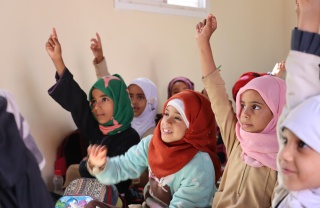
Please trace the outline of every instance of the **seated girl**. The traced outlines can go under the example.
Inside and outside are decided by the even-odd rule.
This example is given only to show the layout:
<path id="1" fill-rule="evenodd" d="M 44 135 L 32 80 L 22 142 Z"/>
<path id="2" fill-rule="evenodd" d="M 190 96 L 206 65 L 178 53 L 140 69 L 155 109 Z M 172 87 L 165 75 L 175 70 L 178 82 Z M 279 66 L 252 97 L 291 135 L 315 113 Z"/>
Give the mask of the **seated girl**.
<path id="1" fill-rule="evenodd" d="M 215 17 L 210 13 L 204 21 L 198 23 L 196 27 L 196 37 L 198 45 L 202 69 L 203 82 L 211 102 L 211 106 L 216 118 L 217 123 L 220 129 L 225 146 L 228 158 L 227 164 L 223 174 L 219 188 L 214 197 L 212 207 L 219 207 L 223 208 L 228 207 L 270 207 L 274 190 L 277 180 L 276 156 L 278 151 L 278 145 L 276 131 L 276 125 L 279 117 L 285 104 L 285 83 L 282 79 L 272 76 L 264 76 L 253 79 L 240 89 L 236 98 L 236 112 L 234 112 L 232 105 L 226 92 L 225 84 L 215 64 L 212 53 L 210 42 L 211 35 L 217 28 L 217 22 Z"/>
<path id="2" fill-rule="evenodd" d="M 288 88 L 286 95 L 287 103 L 278 123 L 278 139 L 280 148 L 278 156 L 279 184 L 276 190 L 275 200 L 273 202 L 273 207 L 296 207 L 298 208 L 303 207 L 307 208 L 320 207 L 320 177 L 319 173 L 320 163 L 320 85 L 319 78 L 320 70 L 319 66 L 320 60 L 320 37 L 319 33 L 320 19 L 320 1 L 316 0 L 312 0 L 308 1 L 298 0 L 297 4 L 298 28 L 294 29 L 292 33 L 292 39 L 291 50 L 286 60 L 287 76 L 286 83 Z"/>
<path id="3" fill-rule="evenodd" d="M 109 151 L 105 146 L 97 145 L 89 146 L 88 151 L 89 158 L 87 164 L 89 171 L 99 179 L 102 183 L 109 184 L 113 184 L 119 181 L 138 177 L 148 166 L 149 170 L 149 182 L 145 187 L 145 203 L 150 207 L 210 207 L 216 188 L 215 183 L 220 176 L 220 164 L 216 156 L 216 141 L 212 139 L 211 135 L 214 131 L 214 127 L 210 124 L 215 120 L 211 109 L 209 100 L 199 93 L 191 90 L 186 90 L 173 96 L 167 100 L 162 111 L 163 117 L 157 126 L 153 135 L 146 137 L 137 145 L 131 148 L 125 155 L 114 157 L 106 157 L 106 152 Z"/>
<path id="4" fill-rule="evenodd" d="M 116 74 L 112 76 L 106 76 L 99 79 L 94 84 L 90 90 L 89 95 L 89 103 L 86 95 L 73 78 L 73 76 L 66 67 L 63 60 L 60 45 L 54 28 L 46 45 L 46 49 L 54 64 L 57 72 L 56 75 L 57 83 L 49 89 L 49 95 L 65 109 L 70 112 L 76 125 L 88 141 L 92 144 L 106 145 L 108 148 L 108 156 L 112 157 L 123 154 L 132 146 L 140 142 L 139 134 L 131 127 L 131 122 L 133 118 L 133 112 L 126 85 L 121 76 Z M 132 182 L 129 180 L 116 184 L 119 193 L 125 193 Z M 82 177 L 92 177 L 88 172 L 85 166 L 86 162 L 84 161 L 80 163 L 79 170 Z"/>

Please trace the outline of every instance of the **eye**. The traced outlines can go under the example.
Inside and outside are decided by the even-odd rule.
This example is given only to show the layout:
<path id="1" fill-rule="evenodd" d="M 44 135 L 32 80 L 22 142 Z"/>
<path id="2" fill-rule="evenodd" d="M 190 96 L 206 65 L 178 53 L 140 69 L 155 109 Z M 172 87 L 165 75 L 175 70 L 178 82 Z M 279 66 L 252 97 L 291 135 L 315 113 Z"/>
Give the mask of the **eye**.
<path id="1" fill-rule="evenodd" d="M 108 97 L 103 97 L 102 100 L 102 102 L 106 102 L 110 100 L 109 99 Z"/>
<path id="2" fill-rule="evenodd" d="M 145 98 L 145 97 L 141 95 L 139 96 L 138 97 L 139 100 L 144 100 Z"/>
<path id="3" fill-rule="evenodd" d="M 305 148 L 310 147 L 306 144 L 305 144 L 301 139 L 298 143 L 298 148 Z"/>
<path id="4" fill-rule="evenodd" d="M 261 107 L 257 105 L 253 105 L 252 108 L 255 110 L 260 110 L 261 108 Z"/>
<path id="5" fill-rule="evenodd" d="M 133 95 L 131 94 L 129 94 L 129 98 L 132 100 L 133 99 Z"/>
<path id="6" fill-rule="evenodd" d="M 167 117 L 169 116 L 169 115 L 166 111 L 163 115 Z"/>
<path id="7" fill-rule="evenodd" d="M 240 103 L 241 109 L 245 109 L 245 105 L 241 103 L 241 105 Z"/>
<path id="8" fill-rule="evenodd" d="M 90 106 L 93 107 L 96 105 L 96 100 L 92 99 L 90 102 Z"/>
<path id="9" fill-rule="evenodd" d="M 181 121 L 182 119 L 182 118 L 177 116 L 176 115 L 175 120 Z"/>
<path id="10" fill-rule="evenodd" d="M 283 144 L 287 144 L 287 138 L 286 137 L 282 137 Z"/>

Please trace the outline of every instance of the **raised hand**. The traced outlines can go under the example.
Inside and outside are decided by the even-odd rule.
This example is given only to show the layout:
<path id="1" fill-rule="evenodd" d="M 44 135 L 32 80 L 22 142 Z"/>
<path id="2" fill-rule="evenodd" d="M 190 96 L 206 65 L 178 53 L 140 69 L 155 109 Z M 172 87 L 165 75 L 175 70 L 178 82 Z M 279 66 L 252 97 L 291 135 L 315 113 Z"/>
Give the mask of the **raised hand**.
<path id="1" fill-rule="evenodd" d="M 61 76 L 65 68 L 65 66 L 62 57 L 62 53 L 61 46 L 58 40 L 57 34 L 55 28 L 54 29 L 53 27 L 52 32 L 48 40 L 45 45 L 46 49 L 48 54 L 52 60 L 55 66 L 57 73 Z"/>
<path id="2" fill-rule="evenodd" d="M 203 41 L 201 40 L 208 41 L 209 41 L 212 34 L 217 28 L 217 22 L 215 16 L 214 16 L 211 14 L 209 14 L 206 19 L 205 19 L 201 22 L 199 22 L 196 26 L 196 39 L 199 41 Z"/>
<path id="3" fill-rule="evenodd" d="M 91 41 L 91 45 L 90 47 L 92 51 L 95 58 L 96 63 L 98 63 L 102 61 L 104 57 L 103 58 L 103 53 L 101 39 L 98 33 L 96 33 L 96 38 L 92 38 Z"/>
<path id="4" fill-rule="evenodd" d="M 298 20 L 298 28 L 301 30 L 307 31 L 309 32 L 318 33 L 319 29 L 320 19 L 320 1 L 318 0 L 297 0 L 296 8 Z"/>
<path id="5" fill-rule="evenodd" d="M 88 158 L 88 163 L 90 167 L 90 169 L 92 169 L 96 168 L 100 169 L 100 170 L 104 168 L 106 163 L 107 157 L 107 150 L 106 146 L 98 145 L 94 144 L 96 145 L 91 145 L 89 146 L 87 152 L 88 150 L 88 154 L 89 160 Z"/>
<path id="6" fill-rule="evenodd" d="M 285 62 L 283 61 L 279 63 L 276 63 L 271 73 L 273 73 L 271 74 L 277 77 L 280 77 L 284 74 L 286 70 L 285 66 Z"/>
<path id="7" fill-rule="evenodd" d="M 58 40 L 57 34 L 55 28 L 53 28 L 49 38 L 47 42 L 46 43 L 46 49 L 48 54 L 51 58 L 51 59 L 55 60 L 57 59 L 61 59 L 62 55 L 62 53 L 61 46 Z"/>

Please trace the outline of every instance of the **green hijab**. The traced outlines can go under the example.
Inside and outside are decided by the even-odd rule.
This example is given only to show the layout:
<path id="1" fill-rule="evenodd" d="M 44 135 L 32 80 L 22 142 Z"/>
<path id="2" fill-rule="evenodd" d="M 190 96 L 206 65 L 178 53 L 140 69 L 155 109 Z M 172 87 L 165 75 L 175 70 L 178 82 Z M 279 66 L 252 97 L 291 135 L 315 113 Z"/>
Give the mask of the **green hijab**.
<path id="1" fill-rule="evenodd" d="M 92 90 L 96 88 L 102 91 L 106 95 L 113 100 L 114 104 L 113 118 L 109 122 L 99 125 L 101 132 L 105 135 L 114 135 L 123 131 L 131 127 L 131 122 L 134 116 L 133 111 L 130 100 L 127 87 L 124 81 L 120 75 L 114 74 L 115 75 L 106 76 L 99 78 L 91 88 L 89 92 L 89 102 L 92 97 Z M 94 118 L 96 118 L 93 113 Z"/>

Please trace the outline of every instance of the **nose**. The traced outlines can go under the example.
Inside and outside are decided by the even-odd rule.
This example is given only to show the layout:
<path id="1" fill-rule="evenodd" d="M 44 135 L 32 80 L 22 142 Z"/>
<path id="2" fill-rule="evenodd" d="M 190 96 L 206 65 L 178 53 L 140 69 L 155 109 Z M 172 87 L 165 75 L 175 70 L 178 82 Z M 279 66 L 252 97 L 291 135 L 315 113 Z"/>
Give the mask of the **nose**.
<path id="1" fill-rule="evenodd" d="M 164 117 L 164 121 L 167 123 L 172 124 L 174 118 L 171 116 L 167 116 L 169 117 Z"/>
<path id="2" fill-rule="evenodd" d="M 293 146 L 291 145 L 287 145 L 289 144 L 285 145 L 284 145 L 280 151 L 279 154 L 279 158 L 281 162 L 281 160 L 286 161 L 292 161 L 293 159 L 294 151 L 295 151 Z"/>
<path id="3" fill-rule="evenodd" d="M 241 112 L 241 117 L 248 118 L 249 118 L 249 114 L 250 114 L 248 109 L 247 108 L 243 108 Z"/>

